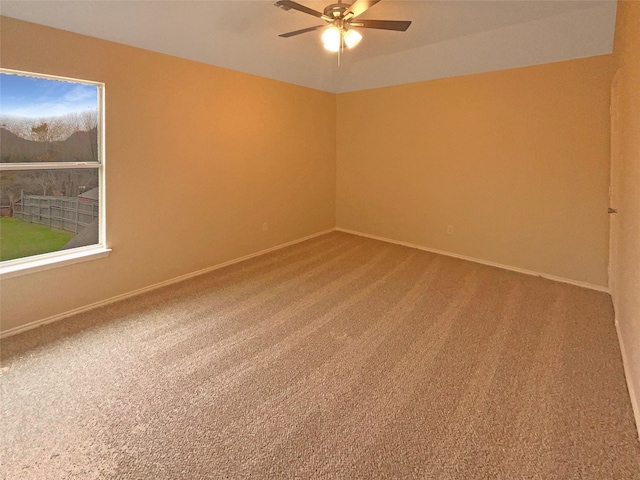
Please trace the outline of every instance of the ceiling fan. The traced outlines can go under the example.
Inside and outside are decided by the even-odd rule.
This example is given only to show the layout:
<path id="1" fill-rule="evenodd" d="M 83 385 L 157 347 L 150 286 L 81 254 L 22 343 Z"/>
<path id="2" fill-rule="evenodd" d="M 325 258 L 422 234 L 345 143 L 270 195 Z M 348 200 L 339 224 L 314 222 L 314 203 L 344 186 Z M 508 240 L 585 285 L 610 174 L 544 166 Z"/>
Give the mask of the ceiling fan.
<path id="1" fill-rule="evenodd" d="M 356 0 L 350 4 L 340 2 L 331 4 L 324 8 L 323 12 L 317 11 L 291 0 L 278 0 L 274 5 L 286 11 L 293 9 L 319 18 L 328 23 L 329 27 L 325 24 L 285 33 L 278 36 L 286 38 L 318 30 L 327 27 L 322 36 L 323 42 L 326 49 L 333 52 L 339 52 L 345 47 L 352 48 L 362 39 L 362 35 L 353 28 L 366 28 L 399 31 L 406 31 L 410 25 L 412 21 L 386 20 L 372 20 L 356 18 L 381 0 Z"/>

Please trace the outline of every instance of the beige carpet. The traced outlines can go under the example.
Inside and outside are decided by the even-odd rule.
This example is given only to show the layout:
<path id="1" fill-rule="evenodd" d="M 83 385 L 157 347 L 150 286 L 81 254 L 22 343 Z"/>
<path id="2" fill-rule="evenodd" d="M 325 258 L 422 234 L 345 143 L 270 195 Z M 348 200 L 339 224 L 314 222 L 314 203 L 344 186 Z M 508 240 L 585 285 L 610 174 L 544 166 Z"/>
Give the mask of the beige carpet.
<path id="1" fill-rule="evenodd" d="M 608 296 L 597 292 L 340 233 L 332 233 L 201 277 L 12 337 L 2 341 L 2 479 L 118 478 L 135 479 L 267 478 L 588 479 L 640 479 L 640 453 Z"/>

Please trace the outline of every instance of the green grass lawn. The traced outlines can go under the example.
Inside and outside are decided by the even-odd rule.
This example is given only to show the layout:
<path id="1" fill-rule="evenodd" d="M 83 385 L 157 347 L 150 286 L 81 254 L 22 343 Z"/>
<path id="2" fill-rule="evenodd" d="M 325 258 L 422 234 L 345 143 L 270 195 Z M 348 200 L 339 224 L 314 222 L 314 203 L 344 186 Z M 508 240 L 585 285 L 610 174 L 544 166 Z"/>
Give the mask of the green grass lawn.
<path id="1" fill-rule="evenodd" d="M 32 224 L 20 219 L 4 217 L 0 219 L 0 260 L 3 261 L 56 251 L 60 250 L 74 235 L 73 233 L 47 227 L 42 225 Z"/>

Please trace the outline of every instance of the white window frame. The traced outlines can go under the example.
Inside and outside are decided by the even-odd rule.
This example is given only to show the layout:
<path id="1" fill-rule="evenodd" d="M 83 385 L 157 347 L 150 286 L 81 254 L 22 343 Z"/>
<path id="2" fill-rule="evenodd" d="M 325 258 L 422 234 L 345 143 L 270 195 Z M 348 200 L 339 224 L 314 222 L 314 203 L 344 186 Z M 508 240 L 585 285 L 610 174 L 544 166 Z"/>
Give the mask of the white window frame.
<path id="1" fill-rule="evenodd" d="M 0 68 L 0 73 L 4 73 L 39 78 L 78 83 L 97 87 L 98 99 L 97 125 L 98 165 L 94 162 L 58 162 L 54 164 L 47 162 L 9 163 L 0 163 L 0 171 L 50 170 L 55 169 L 90 169 L 98 171 L 99 211 L 98 215 L 99 229 L 99 238 L 97 244 L 10 260 L 0 262 L 0 279 L 5 279 L 17 276 L 109 256 L 111 249 L 107 247 L 106 226 L 106 191 L 105 168 L 105 83 L 24 71 Z"/>

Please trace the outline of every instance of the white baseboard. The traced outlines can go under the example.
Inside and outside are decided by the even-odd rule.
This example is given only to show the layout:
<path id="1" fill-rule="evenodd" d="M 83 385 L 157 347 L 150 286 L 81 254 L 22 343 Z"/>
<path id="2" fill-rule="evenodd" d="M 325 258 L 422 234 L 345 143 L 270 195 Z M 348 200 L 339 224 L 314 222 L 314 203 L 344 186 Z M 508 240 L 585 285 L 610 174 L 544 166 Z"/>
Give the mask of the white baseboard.
<path id="1" fill-rule="evenodd" d="M 0 333 L 0 338 L 4 338 L 81 313 L 85 312 L 145 293 L 198 276 L 205 274 L 224 267 L 251 259 L 334 231 L 338 231 L 430 252 L 473 262 L 548 279 L 608 293 L 608 288 L 554 276 L 465 256 L 378 236 L 336 227 L 285 243 L 203 269 L 145 287 L 55 315 L 7 330 Z M 635 391 L 631 375 L 631 371 L 619 325 L 616 317 L 615 324 L 621 351 L 625 375 L 639 437 L 640 439 L 640 403 Z"/>
<path id="2" fill-rule="evenodd" d="M 469 261 L 512 271 L 529 275 L 542 277 L 554 281 L 571 284 L 577 286 L 602 292 L 610 293 L 608 287 L 600 286 L 565 278 L 519 268 L 456 254 L 409 243 L 378 236 L 366 234 L 338 227 L 334 230 L 395 244 Z M 619 342 L 623 363 L 623 368 L 634 415 L 637 431 L 640 440 L 640 398 L 636 395 L 640 392 L 636 392 L 633 383 L 630 363 L 627 356 L 616 313 L 615 325 Z"/>
<path id="3" fill-rule="evenodd" d="M 333 231 L 338 231 L 386 242 L 405 246 L 486 265 L 544 278 L 608 293 L 608 289 L 602 286 L 594 285 L 523 269 L 456 254 L 396 240 L 341 228 L 332 228 L 251 254 L 200 270 L 119 295 L 26 324 L 0 332 L 0 339 L 13 335 L 84 312 L 176 283 L 237 263 L 287 247 Z"/>
<path id="4" fill-rule="evenodd" d="M 447 256 L 499 268 L 529 275 L 540 277 L 559 282 L 573 285 L 602 292 L 609 293 L 608 287 L 588 283 L 529 270 L 466 256 L 409 243 L 369 234 L 337 227 L 335 230 L 342 232 L 356 235 L 377 240 L 409 247 L 433 253 Z"/>
<path id="5" fill-rule="evenodd" d="M 85 312 L 151 291 L 160 288 L 186 280 L 234 264 L 284 248 L 334 231 L 333 228 L 269 248 L 241 257 L 190 273 L 129 292 L 74 309 L 23 325 L 9 329 L 0 333 L 0 338 L 8 337 L 47 324 L 52 323 L 77 314 Z"/>
<path id="6" fill-rule="evenodd" d="M 638 439 L 640 439 L 640 402 L 636 392 L 634 386 L 630 363 L 626 352 L 624 340 L 622 336 L 616 313 L 616 319 L 615 324 L 622 357 L 624 372 L 635 420 L 636 427 L 638 432 Z"/>

